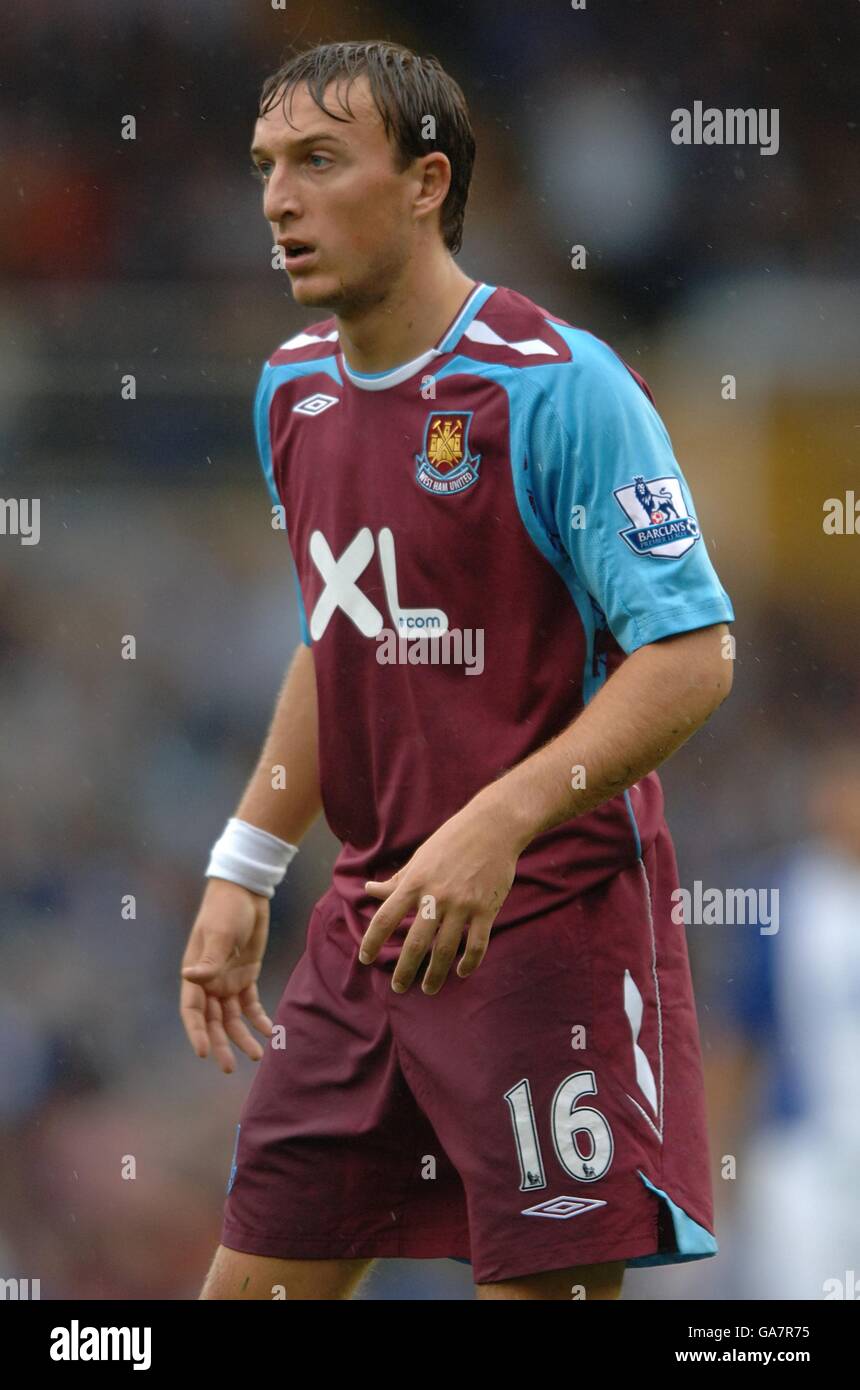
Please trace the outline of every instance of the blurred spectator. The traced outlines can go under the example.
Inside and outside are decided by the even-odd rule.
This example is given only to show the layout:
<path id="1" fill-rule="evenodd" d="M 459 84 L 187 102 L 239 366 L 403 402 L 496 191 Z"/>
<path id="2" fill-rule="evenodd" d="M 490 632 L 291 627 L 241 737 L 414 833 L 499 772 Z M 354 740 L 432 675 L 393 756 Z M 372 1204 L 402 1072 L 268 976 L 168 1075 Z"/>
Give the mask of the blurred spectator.
<path id="1" fill-rule="evenodd" d="M 732 1223 L 730 1280 L 735 1298 L 780 1299 L 857 1298 L 852 1282 L 860 1276 L 860 1112 L 857 1101 L 857 1066 L 860 1055 L 860 740 L 845 738 L 822 748 L 809 764 L 806 797 L 810 834 L 747 877 L 778 895 L 778 931 L 768 935 L 748 926 L 737 927 L 732 972 L 725 982 L 721 1007 L 725 1035 L 709 1059 L 716 1143 L 737 1159 L 737 1180 L 718 1184 L 727 1221 Z"/>

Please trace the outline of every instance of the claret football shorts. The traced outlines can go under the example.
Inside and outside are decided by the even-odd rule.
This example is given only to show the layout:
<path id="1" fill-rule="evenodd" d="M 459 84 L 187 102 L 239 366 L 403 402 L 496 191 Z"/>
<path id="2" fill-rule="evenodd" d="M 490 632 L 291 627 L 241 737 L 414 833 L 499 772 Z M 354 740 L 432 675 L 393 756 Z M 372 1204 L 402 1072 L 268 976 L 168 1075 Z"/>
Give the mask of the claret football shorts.
<path id="1" fill-rule="evenodd" d="M 541 919 L 495 931 L 479 970 L 463 981 L 452 971 L 438 995 L 423 995 L 419 979 L 401 996 L 389 988 L 394 964 L 361 966 L 339 895 L 331 888 L 316 904 L 308 926 L 306 946 L 273 1016 L 277 1035 L 268 1041 L 240 1116 L 220 1239 L 231 1249 L 285 1259 L 408 1257 L 469 1259 L 477 1284 L 567 1267 L 622 1260 L 633 1266 L 697 1259 L 716 1253 L 699 1038 L 683 923 L 671 920 L 677 871 L 671 840 L 664 830 L 638 862 Z"/>

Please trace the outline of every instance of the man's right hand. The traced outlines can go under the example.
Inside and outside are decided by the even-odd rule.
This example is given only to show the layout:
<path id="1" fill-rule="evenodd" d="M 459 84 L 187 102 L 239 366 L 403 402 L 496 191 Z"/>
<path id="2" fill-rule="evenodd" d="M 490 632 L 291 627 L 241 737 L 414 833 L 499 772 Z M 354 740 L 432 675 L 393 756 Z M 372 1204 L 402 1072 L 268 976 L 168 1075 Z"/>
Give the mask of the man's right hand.
<path id="1" fill-rule="evenodd" d="M 191 1045 L 198 1056 L 205 1059 L 211 1051 L 225 1075 L 234 1072 L 234 1057 L 229 1038 L 255 1062 L 263 1056 L 263 1049 L 245 1025 L 242 1015 L 260 1032 L 270 1037 L 274 1027 L 262 1007 L 256 987 L 268 938 L 270 900 L 228 880 L 212 878 L 208 881 L 198 914 L 191 931 L 181 970 L 180 1014 Z"/>

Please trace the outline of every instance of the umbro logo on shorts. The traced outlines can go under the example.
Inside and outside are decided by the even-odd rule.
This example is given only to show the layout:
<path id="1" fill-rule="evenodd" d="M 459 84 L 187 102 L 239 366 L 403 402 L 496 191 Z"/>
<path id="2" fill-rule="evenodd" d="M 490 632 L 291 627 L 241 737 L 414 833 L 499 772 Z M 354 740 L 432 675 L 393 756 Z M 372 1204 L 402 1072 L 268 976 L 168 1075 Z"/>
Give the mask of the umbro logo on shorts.
<path id="1" fill-rule="evenodd" d="M 293 407 L 293 412 L 313 416 L 317 415 L 338 402 L 338 398 L 322 393 L 315 393 L 301 401 Z"/>
<path id="2" fill-rule="evenodd" d="M 601 1207 L 607 1204 L 604 1200 L 579 1198 L 566 1196 L 562 1196 L 548 1200 L 523 1210 L 521 1214 L 555 1218 L 565 1220 L 594 1208 Z"/>

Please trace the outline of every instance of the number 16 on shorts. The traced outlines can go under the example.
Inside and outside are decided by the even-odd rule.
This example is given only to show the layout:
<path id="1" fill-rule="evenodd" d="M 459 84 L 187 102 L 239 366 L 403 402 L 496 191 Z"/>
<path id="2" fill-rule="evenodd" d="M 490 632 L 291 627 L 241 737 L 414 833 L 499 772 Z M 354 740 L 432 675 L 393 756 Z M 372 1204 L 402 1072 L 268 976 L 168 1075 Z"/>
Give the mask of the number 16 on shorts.
<path id="1" fill-rule="evenodd" d="M 593 1182 L 605 1176 L 612 1162 L 614 1147 L 611 1129 L 604 1115 L 591 1106 L 578 1106 L 581 1097 L 597 1094 L 594 1071 L 584 1070 L 568 1075 L 557 1088 L 550 1107 L 549 1125 L 555 1152 L 562 1167 L 568 1175 L 582 1182 Z M 520 1191 L 529 1191 L 545 1187 L 547 1183 L 529 1081 L 525 1077 L 504 1094 L 510 1111 L 520 1168 Z M 577 1140 L 579 1133 L 587 1133 L 591 1151 L 584 1155 Z"/>

